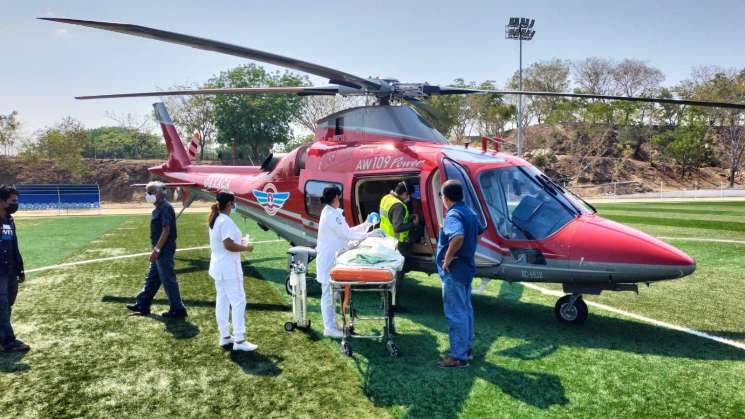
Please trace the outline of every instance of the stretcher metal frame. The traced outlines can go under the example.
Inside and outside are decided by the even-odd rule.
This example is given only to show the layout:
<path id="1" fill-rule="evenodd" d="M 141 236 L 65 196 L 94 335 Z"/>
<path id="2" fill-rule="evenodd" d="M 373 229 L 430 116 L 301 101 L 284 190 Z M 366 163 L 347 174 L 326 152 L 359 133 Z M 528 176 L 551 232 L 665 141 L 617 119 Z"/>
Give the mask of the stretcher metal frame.
<path id="1" fill-rule="evenodd" d="M 330 284 L 334 292 L 342 294 L 341 311 L 343 336 L 341 342 L 341 351 L 348 356 L 352 357 L 352 347 L 350 341 L 354 339 L 371 339 L 383 341 L 391 357 L 397 358 L 400 354 L 400 349 L 393 340 L 394 320 L 394 314 L 392 308 L 396 301 L 396 284 L 397 276 L 394 272 L 392 279 L 388 281 L 364 281 L 355 279 L 345 280 L 330 280 Z M 354 309 L 352 295 L 356 292 L 372 292 L 381 294 L 383 316 L 358 316 Z M 382 334 L 374 335 L 359 335 L 355 333 L 355 321 L 379 321 L 383 320 L 385 324 Z"/>

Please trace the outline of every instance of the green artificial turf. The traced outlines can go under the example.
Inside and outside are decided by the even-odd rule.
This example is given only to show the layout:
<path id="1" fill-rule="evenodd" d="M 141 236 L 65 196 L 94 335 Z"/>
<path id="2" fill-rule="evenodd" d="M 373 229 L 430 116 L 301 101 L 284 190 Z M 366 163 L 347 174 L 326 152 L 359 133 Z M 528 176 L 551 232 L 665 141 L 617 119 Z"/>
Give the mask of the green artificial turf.
<path id="1" fill-rule="evenodd" d="M 644 324 L 591 308 L 590 319 L 581 327 L 558 324 L 552 316 L 555 299 L 519 285 L 492 281 L 485 295 L 473 297 L 476 314 L 475 359 L 468 370 L 440 370 L 433 366 L 448 348 L 438 277 L 419 274 L 408 275 L 401 298 L 406 311 L 397 320 L 401 358 L 391 359 L 380 341 L 353 341 L 353 358 L 340 354 L 338 342 L 319 336 L 318 285 L 309 283 L 312 332 L 284 332 L 281 325 L 290 317 L 289 298 L 284 291 L 287 242 L 262 245 L 245 257 L 248 339 L 260 345 L 257 353 L 236 355 L 217 348 L 213 284 L 206 274 L 209 251 L 179 252 L 176 267 L 189 316 L 186 322 L 165 322 L 162 318 L 129 316 L 124 306 L 140 288 L 147 265 L 145 258 L 133 258 L 43 272 L 23 284 L 13 317 L 18 334 L 35 348 L 25 356 L 0 354 L 0 417 L 410 417 L 433 418 L 468 417 L 742 417 L 745 413 L 742 379 L 745 375 L 745 351 L 678 332 Z M 641 290 L 640 294 L 610 293 L 588 298 L 637 313 L 745 341 L 745 319 L 740 309 L 745 287 L 740 245 L 671 241 L 697 258 L 698 271 L 683 280 L 662 282 Z M 64 260 L 80 260 L 147 251 L 148 217 L 131 215 Z M 207 244 L 205 216 L 186 214 L 179 221 L 179 248 Z M 647 218 L 634 226 L 655 235 L 681 236 Z M 262 232 L 254 223 L 238 222 L 256 240 L 276 239 L 271 232 Z M 686 237 L 718 238 L 720 232 L 698 227 L 685 227 Z M 354 296 L 365 310 L 376 311 L 375 301 Z M 166 310 L 165 297 L 160 293 L 153 310 Z M 380 323 L 370 323 L 365 330 L 380 330 Z"/>
<path id="2" fill-rule="evenodd" d="M 24 260 L 25 268 L 32 269 L 50 265 L 57 263 L 76 252 L 80 248 L 92 244 L 100 236 L 126 220 L 127 216 L 88 216 L 80 217 L 20 218 L 16 220 L 19 237 L 19 243 Z"/>

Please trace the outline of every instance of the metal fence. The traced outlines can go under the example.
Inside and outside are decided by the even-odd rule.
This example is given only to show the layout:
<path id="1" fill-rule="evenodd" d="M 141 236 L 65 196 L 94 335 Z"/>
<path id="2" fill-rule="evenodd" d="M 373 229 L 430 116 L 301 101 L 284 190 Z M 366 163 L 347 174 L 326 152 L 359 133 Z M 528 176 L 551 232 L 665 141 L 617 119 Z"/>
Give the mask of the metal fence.
<path id="1" fill-rule="evenodd" d="M 43 210 L 56 209 L 60 210 L 75 209 L 96 209 L 100 208 L 100 187 L 96 184 L 20 184 L 15 186 L 19 193 L 19 208 L 23 210 Z"/>
<path id="2" fill-rule="evenodd" d="M 609 199 L 613 200 L 634 199 L 684 199 L 707 198 L 745 198 L 745 191 L 742 187 L 728 188 L 724 182 L 718 187 L 708 187 L 688 189 L 681 189 L 661 182 L 654 187 L 644 186 L 641 182 L 633 181 L 621 181 L 601 184 L 573 185 L 565 185 L 568 189 L 584 198 L 591 199 Z"/>

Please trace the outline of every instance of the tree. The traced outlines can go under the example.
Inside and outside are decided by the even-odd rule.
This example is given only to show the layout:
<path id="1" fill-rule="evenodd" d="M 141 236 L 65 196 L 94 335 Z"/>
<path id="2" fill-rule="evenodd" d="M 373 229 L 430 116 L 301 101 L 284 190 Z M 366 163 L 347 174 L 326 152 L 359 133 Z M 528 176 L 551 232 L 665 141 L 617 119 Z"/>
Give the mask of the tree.
<path id="1" fill-rule="evenodd" d="M 198 145 L 199 149 L 199 160 L 204 160 L 204 152 L 206 145 L 215 141 L 217 132 L 215 125 L 215 113 L 213 100 L 211 97 L 202 95 L 195 95 L 193 96 L 169 96 L 163 98 L 175 125 L 179 131 L 181 138 L 190 139 L 195 131 L 199 132 L 201 138 Z M 178 86 L 174 86 L 173 90 L 183 90 L 199 88 L 199 85 L 182 85 Z"/>
<path id="2" fill-rule="evenodd" d="M 548 61 L 540 61 L 532 64 L 523 72 L 523 90 L 541 91 L 550 92 L 565 92 L 569 87 L 570 82 L 569 77 L 570 68 L 568 62 L 556 58 Z M 542 124 L 544 120 L 556 107 L 558 102 L 557 98 L 547 97 L 528 97 L 525 108 L 527 111 L 522 125 L 525 126 L 535 117 L 537 124 Z M 519 86 L 519 74 L 517 71 L 513 76 L 509 83 L 510 89 L 517 89 Z M 526 101 L 526 97 L 523 97 L 523 101 Z"/>
<path id="3" fill-rule="evenodd" d="M 625 59 L 616 65 L 613 71 L 613 79 L 616 85 L 616 89 L 617 93 L 628 97 L 637 96 L 651 96 L 656 94 L 659 89 L 660 84 L 664 81 L 664 75 L 660 70 L 650 66 L 641 60 Z M 632 114 L 639 112 L 641 122 L 645 116 L 651 112 L 650 105 L 633 102 L 623 102 L 623 106 L 620 108 L 623 112 L 625 125 L 629 123 Z"/>
<path id="4" fill-rule="evenodd" d="M 17 117 L 19 112 L 13 111 L 6 115 L 0 114 L 0 147 L 3 147 L 3 155 L 9 155 L 11 150 L 16 143 L 18 136 L 18 130 L 20 126 L 20 122 Z"/>
<path id="5" fill-rule="evenodd" d="M 160 137 L 148 132 L 143 132 L 133 129 L 121 127 L 101 127 L 85 131 L 88 138 L 83 151 L 83 156 L 87 158 L 121 158 L 134 159 L 163 158 L 166 153 L 165 146 Z"/>
<path id="6" fill-rule="evenodd" d="M 711 108 L 704 111 L 709 117 L 709 123 L 716 128 L 717 133 L 722 141 L 729 165 L 729 186 L 733 187 L 740 169 L 745 148 L 745 113 L 740 110 L 716 108 Z M 713 100 L 729 102 L 745 102 L 745 70 L 738 73 L 731 70 L 717 72 L 707 81 L 695 80 L 689 83 L 692 87 L 693 97 L 704 100 Z"/>
<path id="7" fill-rule="evenodd" d="M 301 98 L 297 115 L 295 117 L 295 122 L 312 132 L 315 133 L 318 127 L 317 121 L 329 115 L 354 106 L 360 106 L 364 104 L 364 98 L 358 97 L 344 97 L 336 95 L 329 96 L 308 96 Z"/>
<path id="8" fill-rule="evenodd" d="M 21 157 L 32 162 L 36 162 L 42 159 L 54 160 L 55 165 L 69 172 L 69 180 L 78 181 L 84 176 L 88 174 L 89 168 L 83 158 L 83 151 L 88 141 L 88 137 L 81 123 L 70 117 L 66 117 L 53 127 L 46 129 L 40 133 L 34 142 L 26 144 L 21 153 Z"/>
<path id="9" fill-rule="evenodd" d="M 664 79 L 664 75 L 660 70 L 648 65 L 643 61 L 631 59 L 625 59 L 615 66 L 612 73 L 613 79 L 616 85 L 616 91 L 620 94 L 628 97 L 646 95 L 650 95 L 656 92 Z"/>
<path id="10" fill-rule="evenodd" d="M 299 112 L 299 97 L 287 95 L 218 95 L 213 100 L 218 143 L 232 151 L 233 159 L 243 157 L 255 162 L 263 158 L 271 150 L 274 143 L 284 143 L 292 138 L 290 124 Z M 248 64 L 225 71 L 209 80 L 208 87 L 216 88 L 233 87 L 269 87 L 310 85 L 308 78 L 289 72 L 267 72 L 263 67 L 253 64 Z"/>
<path id="11" fill-rule="evenodd" d="M 613 74 L 615 63 L 608 59 L 596 57 L 590 57 L 581 61 L 577 61 L 572 64 L 572 71 L 574 78 L 574 82 L 577 86 L 578 93 L 585 93 L 602 95 L 606 95 L 614 93 L 614 81 Z"/>
<path id="12" fill-rule="evenodd" d="M 663 154 L 669 157 L 679 166 L 682 178 L 691 172 L 700 168 L 710 160 L 710 150 L 709 145 L 706 140 L 707 127 L 698 120 L 689 125 L 680 125 L 673 130 L 664 132 L 653 137 L 652 142 L 655 146 L 663 150 Z"/>
<path id="13" fill-rule="evenodd" d="M 479 135 L 485 135 L 487 136 L 494 135 L 504 136 L 504 128 L 507 123 L 515 117 L 517 110 L 515 105 L 505 103 L 500 95 L 494 94 L 485 94 L 481 95 L 471 95 L 471 102 L 476 112 L 476 122 Z M 488 90 L 497 90 L 497 87 L 493 81 L 487 81 L 480 84 L 477 88 Z"/>

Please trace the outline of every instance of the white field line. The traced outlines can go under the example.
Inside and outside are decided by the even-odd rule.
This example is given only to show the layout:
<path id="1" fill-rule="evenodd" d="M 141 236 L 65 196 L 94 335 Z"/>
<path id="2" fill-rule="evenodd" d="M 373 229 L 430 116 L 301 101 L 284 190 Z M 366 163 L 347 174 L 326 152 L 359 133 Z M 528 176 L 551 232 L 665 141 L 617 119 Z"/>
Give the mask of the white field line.
<path id="1" fill-rule="evenodd" d="M 584 300 L 589 305 L 610 312 L 660 327 L 678 331 L 710 340 L 740 349 L 745 351 L 745 344 L 684 327 L 660 321 L 595 302 Z M 102 262 L 116 260 L 147 256 L 151 254 L 147 252 L 145 253 L 140 253 L 88 260 L 60 264 L 28 270 L 25 273 L 33 273 L 56 269 Z M 660 239 L 675 240 L 703 241 L 729 243 L 745 244 L 745 241 L 689 238 L 659 237 Z M 545 295 L 560 297 L 565 294 L 562 292 L 551 290 L 529 283 L 523 283 L 524 286 L 535 290 Z M 210 246 L 199 246 L 189 248 L 177 249 L 176 252 L 182 252 L 208 249 Z M 285 240 L 277 239 L 275 240 L 269 240 L 253 242 L 252 244 L 264 244 L 282 242 Z"/>
<path id="2" fill-rule="evenodd" d="M 657 237 L 658 239 L 667 240 L 691 241 L 704 242 L 722 243 L 735 244 L 745 244 L 745 241 L 736 240 L 718 239 L 697 238 L 691 237 Z"/>
<path id="3" fill-rule="evenodd" d="M 664 322 L 622 310 L 607 305 L 585 300 L 586 304 L 591 306 L 626 317 L 646 323 L 696 336 L 734 347 L 745 351 L 745 344 L 728 339 L 712 335 L 685 327 Z M 565 295 L 563 292 L 551 290 L 541 287 L 531 283 L 521 283 L 525 286 L 540 292 L 545 295 L 560 297 Z"/>
<path id="4" fill-rule="evenodd" d="M 34 269 L 26 270 L 25 273 L 33 273 L 46 271 L 50 270 L 70 267 L 90 264 L 108 261 L 118 260 L 138 257 L 149 256 L 151 252 L 146 252 L 144 253 L 140 253 L 124 255 L 95 259 L 72 262 L 48 266 Z M 183 252 L 208 249 L 210 246 L 206 245 L 204 246 L 200 246 L 187 248 L 177 249 L 176 252 Z M 285 240 L 277 239 L 275 240 L 269 240 L 252 242 L 251 244 L 262 244 L 283 242 Z"/>

